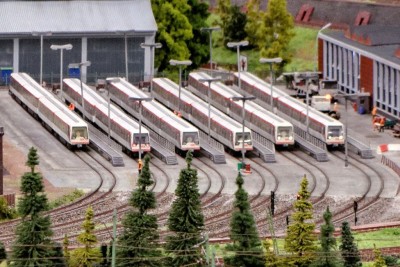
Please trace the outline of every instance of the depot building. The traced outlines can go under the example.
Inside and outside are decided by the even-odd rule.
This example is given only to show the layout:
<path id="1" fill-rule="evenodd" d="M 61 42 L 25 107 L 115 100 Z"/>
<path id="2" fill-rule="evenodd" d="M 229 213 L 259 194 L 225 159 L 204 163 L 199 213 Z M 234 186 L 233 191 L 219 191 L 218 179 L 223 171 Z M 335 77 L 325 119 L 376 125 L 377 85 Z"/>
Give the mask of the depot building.
<path id="1" fill-rule="evenodd" d="M 71 63 L 79 63 L 90 61 L 90 66 L 84 66 L 77 70 L 82 72 L 82 81 L 87 82 L 92 82 L 112 76 L 127 77 L 130 82 L 135 83 L 148 78 L 150 71 L 150 48 L 142 48 L 140 43 L 153 43 L 157 27 L 152 11 L 150 0 L 114 0 L 109 1 L 0 1 L 0 58 L 1 84 L 7 84 L 8 72 L 26 72 L 39 82 L 40 77 L 47 83 L 59 83 L 61 75 L 66 78 L 70 73 L 76 75 L 76 71 L 68 68 Z"/>

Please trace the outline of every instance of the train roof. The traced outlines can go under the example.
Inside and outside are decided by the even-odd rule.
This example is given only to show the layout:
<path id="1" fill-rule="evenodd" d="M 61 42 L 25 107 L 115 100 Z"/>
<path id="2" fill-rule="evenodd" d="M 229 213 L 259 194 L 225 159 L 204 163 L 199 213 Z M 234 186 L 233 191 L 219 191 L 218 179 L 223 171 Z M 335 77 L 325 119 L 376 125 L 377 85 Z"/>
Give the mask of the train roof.
<path id="1" fill-rule="evenodd" d="M 170 110 L 154 100 L 142 103 L 143 107 L 144 107 L 150 111 L 155 115 L 173 127 L 177 128 L 178 130 L 183 131 L 197 132 L 198 129 L 183 119 L 177 116 Z M 111 82 L 114 86 L 130 97 L 148 97 L 148 95 L 142 91 L 132 84 L 128 82 L 124 79 L 120 79 L 120 82 Z"/>
<path id="2" fill-rule="evenodd" d="M 139 128 L 139 124 L 133 119 L 127 115 L 113 104 L 110 102 L 110 119 L 118 123 L 118 124 L 131 132 L 136 132 Z M 82 87 L 85 101 L 96 107 L 104 114 L 108 117 L 108 101 L 107 101 L 87 85 L 84 83 L 82 83 Z M 76 92 L 81 96 L 81 89 L 80 80 L 75 78 L 67 78 L 62 80 L 68 85 Z M 147 129 L 141 126 L 141 133 L 148 133 Z"/>
<path id="3" fill-rule="evenodd" d="M 20 82 L 23 86 L 37 97 L 41 103 L 43 103 L 46 107 L 57 115 L 61 119 L 66 122 L 70 125 L 72 124 L 82 126 L 87 126 L 87 123 L 76 114 L 70 110 L 52 94 L 45 89 L 36 82 L 31 76 L 26 73 L 11 73 L 12 77 Z"/>
<path id="4" fill-rule="evenodd" d="M 224 127 L 233 131 L 241 131 L 242 127 L 242 124 L 231 118 L 214 107 L 210 105 L 210 117 Z M 181 87 L 181 101 L 186 103 L 194 107 L 207 116 L 208 116 L 208 103 L 207 103 L 198 97 L 186 90 Z M 153 82 L 164 85 L 163 88 L 176 96 L 178 95 L 178 85 L 167 78 L 154 78 Z M 245 126 L 245 131 L 249 132 L 250 130 Z"/>
<path id="5" fill-rule="evenodd" d="M 267 110 L 256 103 L 251 101 L 247 101 L 245 105 L 246 112 L 255 114 L 262 119 L 274 125 L 292 126 L 292 124 L 273 113 Z M 227 99 L 229 99 L 234 96 L 242 97 L 242 94 L 239 93 L 232 88 L 228 86 L 221 82 L 211 83 L 211 89 Z M 194 72 L 189 75 L 197 79 L 200 78 L 212 78 L 211 76 L 203 72 Z M 243 107 L 243 101 L 237 101 L 229 100 L 242 107 Z"/>
<path id="6" fill-rule="evenodd" d="M 307 105 L 301 101 L 298 100 L 274 86 L 273 87 L 273 91 L 274 97 L 278 98 L 280 102 L 282 102 L 289 106 L 294 108 L 305 114 L 307 113 Z M 339 125 L 344 126 L 341 122 L 323 113 L 308 105 L 308 111 L 309 117 L 313 119 L 322 123 L 333 125 Z M 252 81 L 251 85 L 257 85 L 257 89 L 258 88 L 263 91 L 270 95 L 270 84 L 264 81 L 258 77 L 248 72 L 241 72 L 241 79 L 251 83 Z M 234 74 L 237 76 L 237 73 Z"/>

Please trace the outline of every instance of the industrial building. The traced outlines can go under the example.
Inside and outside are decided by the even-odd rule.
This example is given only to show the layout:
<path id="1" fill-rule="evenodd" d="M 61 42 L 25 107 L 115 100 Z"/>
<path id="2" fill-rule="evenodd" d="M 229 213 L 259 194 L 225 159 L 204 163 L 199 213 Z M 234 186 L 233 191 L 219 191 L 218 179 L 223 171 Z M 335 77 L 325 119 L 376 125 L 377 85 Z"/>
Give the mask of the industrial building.
<path id="1" fill-rule="evenodd" d="M 150 71 L 150 48 L 143 49 L 139 44 L 147 42 L 154 42 L 157 26 L 153 14 L 150 0 L 125 0 L 93 1 L 87 0 L 85 1 L 0 1 L 0 57 L 1 83 L 6 85 L 9 72 L 26 72 L 39 81 L 40 75 L 47 84 L 59 83 L 61 73 L 65 77 L 69 75 L 79 75 L 79 71 L 67 68 L 69 64 L 90 61 L 92 65 L 82 67 L 82 81 L 87 82 L 92 82 L 112 76 L 127 77 L 129 81 L 135 83 L 144 80 Z M 63 72 L 59 72 L 61 67 Z"/>

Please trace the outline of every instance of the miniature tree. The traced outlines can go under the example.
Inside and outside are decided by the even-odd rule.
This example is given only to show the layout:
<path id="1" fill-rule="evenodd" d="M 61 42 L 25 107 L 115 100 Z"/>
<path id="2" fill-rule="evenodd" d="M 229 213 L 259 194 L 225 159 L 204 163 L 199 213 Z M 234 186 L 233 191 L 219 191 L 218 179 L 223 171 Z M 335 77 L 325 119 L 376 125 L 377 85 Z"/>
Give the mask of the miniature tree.
<path id="1" fill-rule="evenodd" d="M 247 193 L 243 188 L 244 181 L 240 173 L 240 171 L 236 181 L 238 188 L 235 193 L 234 212 L 233 211 L 230 227 L 230 237 L 233 243 L 233 244 L 227 246 L 226 250 L 234 253 L 234 255 L 225 257 L 224 260 L 229 266 L 265 266 L 265 260 L 253 215 L 250 210 L 250 206 Z"/>
<path id="2" fill-rule="evenodd" d="M 77 239 L 79 243 L 83 245 L 83 247 L 78 248 L 71 252 L 70 260 L 69 263 L 70 267 L 91 267 L 95 264 L 101 261 L 101 256 L 100 249 L 96 248 L 97 242 L 97 238 L 94 233 L 95 225 L 93 221 L 94 213 L 92 207 L 87 208 L 85 219 L 82 225 L 84 231 L 79 235 Z"/>
<path id="3" fill-rule="evenodd" d="M 348 222 L 344 222 L 342 223 L 341 232 L 341 244 L 339 248 L 340 248 L 341 254 L 344 261 L 344 267 L 361 267 L 362 265 L 360 255 L 356 244 L 355 244 L 353 235 L 352 235 L 350 227 Z"/>
<path id="4" fill-rule="evenodd" d="M 372 266 L 375 267 L 387 267 L 385 260 L 382 256 L 382 254 L 380 250 L 376 248 L 376 246 L 374 243 L 374 262 Z"/>
<path id="5" fill-rule="evenodd" d="M 128 212 L 125 216 L 123 222 L 123 231 L 118 240 L 117 262 L 117 266 L 156 266 L 160 265 L 159 258 L 162 254 L 158 249 L 158 232 L 157 217 L 147 213 L 156 207 L 156 199 L 154 193 L 148 189 L 154 183 L 151 177 L 150 169 L 149 168 L 150 156 L 146 155 L 144 159 L 144 165 L 143 167 L 137 183 L 137 188 L 132 193 L 129 203 L 134 209 Z"/>
<path id="6" fill-rule="evenodd" d="M 7 257 L 7 254 L 3 243 L 0 241 L 0 263 L 3 259 L 4 261 Z"/>
<path id="7" fill-rule="evenodd" d="M 44 193 L 43 179 L 40 173 L 35 172 L 35 168 L 39 163 L 39 159 L 36 148 L 31 147 L 28 154 L 28 158 L 26 165 L 30 168 L 30 172 L 24 173 L 21 179 L 21 185 L 20 190 L 23 196 L 18 203 L 18 211 L 22 218 L 21 223 L 17 226 L 16 233 L 16 239 L 13 245 L 13 250 L 11 260 L 21 266 L 51 266 L 52 263 L 50 259 L 53 255 L 51 236 L 53 235 L 51 228 L 50 216 L 43 216 L 43 212 L 48 209 L 48 202 L 47 197 Z"/>
<path id="8" fill-rule="evenodd" d="M 310 193 L 307 188 L 308 184 L 307 178 L 304 176 L 301 182 L 301 186 L 298 195 L 297 199 L 294 204 L 294 212 L 291 217 L 291 223 L 288 227 L 284 247 L 286 251 L 292 254 L 290 257 L 287 257 L 287 264 L 302 267 L 308 267 L 315 257 L 316 246 L 315 244 L 316 238 L 314 234 L 315 224 L 309 220 L 313 220 L 313 207 L 311 202 L 309 201 Z"/>
<path id="9" fill-rule="evenodd" d="M 172 232 L 170 236 L 167 237 L 166 249 L 171 255 L 167 261 L 167 266 L 180 266 L 190 264 L 190 266 L 202 266 L 201 263 L 203 260 L 198 244 L 202 243 L 201 232 L 204 225 L 204 219 L 201 208 L 200 196 L 198 186 L 197 170 L 191 168 L 192 157 L 192 153 L 190 150 L 186 156 L 187 168 L 181 170 L 176 190 L 175 191 L 176 198 L 172 205 L 168 220 L 168 229 Z"/>

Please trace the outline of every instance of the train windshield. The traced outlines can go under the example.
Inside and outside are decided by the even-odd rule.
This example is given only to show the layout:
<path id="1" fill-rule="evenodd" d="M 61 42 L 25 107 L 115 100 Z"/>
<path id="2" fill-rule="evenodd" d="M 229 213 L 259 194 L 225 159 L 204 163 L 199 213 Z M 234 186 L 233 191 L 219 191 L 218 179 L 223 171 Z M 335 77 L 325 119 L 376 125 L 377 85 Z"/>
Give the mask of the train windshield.
<path id="1" fill-rule="evenodd" d="M 196 132 L 184 132 L 183 135 L 183 145 L 193 144 L 198 145 L 199 145 L 199 140 L 198 133 Z"/>
<path id="2" fill-rule="evenodd" d="M 292 128 L 290 127 L 278 127 L 278 131 L 277 136 L 278 139 L 290 139 L 290 141 L 293 137 L 293 135 Z"/>
<path id="3" fill-rule="evenodd" d="M 335 138 L 343 138 L 343 131 L 342 127 L 338 126 L 328 126 L 328 133 L 327 137 L 328 139 Z"/>
<path id="4" fill-rule="evenodd" d="M 244 140 L 245 144 L 251 145 L 252 144 L 251 135 L 249 132 L 245 132 L 244 135 Z M 237 145 L 242 144 L 243 140 L 243 134 L 241 131 L 240 133 L 236 133 L 236 141 L 235 145 Z"/>
<path id="5" fill-rule="evenodd" d="M 134 136 L 134 142 L 135 144 L 139 144 L 139 139 L 141 144 L 145 144 L 149 143 L 149 135 L 146 133 L 141 133 L 139 136 L 139 133 L 135 133 Z M 140 136 L 140 140 L 139 138 Z"/>
<path id="6" fill-rule="evenodd" d="M 73 127 L 72 130 L 72 134 L 71 138 L 73 141 L 77 141 L 86 140 L 88 139 L 88 135 L 87 128 L 85 127 Z"/>

